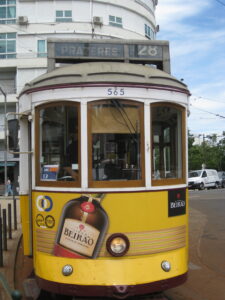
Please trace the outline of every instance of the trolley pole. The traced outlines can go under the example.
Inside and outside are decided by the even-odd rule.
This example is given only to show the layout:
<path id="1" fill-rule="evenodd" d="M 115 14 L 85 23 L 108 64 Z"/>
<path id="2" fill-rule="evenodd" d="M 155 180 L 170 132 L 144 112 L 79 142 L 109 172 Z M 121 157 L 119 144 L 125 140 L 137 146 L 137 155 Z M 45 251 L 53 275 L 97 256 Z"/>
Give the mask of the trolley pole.
<path id="1" fill-rule="evenodd" d="M 4 131 L 5 135 L 4 146 L 4 175 L 5 191 L 5 197 L 7 194 L 7 145 L 6 138 L 7 134 L 6 129 L 6 122 L 7 106 L 7 96 L 6 94 L 0 86 L 0 91 L 4 97 Z"/>

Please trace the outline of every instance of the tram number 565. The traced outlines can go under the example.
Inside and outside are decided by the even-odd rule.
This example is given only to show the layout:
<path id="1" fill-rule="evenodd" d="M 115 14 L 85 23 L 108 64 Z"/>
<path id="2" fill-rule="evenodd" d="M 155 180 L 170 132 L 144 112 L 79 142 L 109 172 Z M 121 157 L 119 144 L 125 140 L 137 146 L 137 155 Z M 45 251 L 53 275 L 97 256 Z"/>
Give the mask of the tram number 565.
<path id="1" fill-rule="evenodd" d="M 107 94 L 110 96 L 122 96 L 126 93 L 125 92 L 124 88 L 120 88 L 115 87 L 111 88 L 108 88 L 107 90 Z"/>

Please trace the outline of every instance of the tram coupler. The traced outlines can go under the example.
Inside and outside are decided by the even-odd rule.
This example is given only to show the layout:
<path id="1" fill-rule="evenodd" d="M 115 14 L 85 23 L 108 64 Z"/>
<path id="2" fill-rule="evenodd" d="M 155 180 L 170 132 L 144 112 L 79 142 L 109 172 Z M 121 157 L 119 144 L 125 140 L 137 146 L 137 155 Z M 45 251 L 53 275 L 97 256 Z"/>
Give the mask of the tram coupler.
<path id="1" fill-rule="evenodd" d="M 131 296 L 130 293 L 129 287 L 126 285 L 117 285 L 113 287 L 113 296 L 118 299 L 125 299 L 130 296 Z"/>
<path id="2" fill-rule="evenodd" d="M 30 299 L 34 300 L 38 299 L 39 296 L 41 291 L 37 284 L 37 282 L 35 278 L 34 277 L 30 277 L 30 278 L 25 279 L 23 283 L 24 292 L 25 296 L 26 297 Z"/>

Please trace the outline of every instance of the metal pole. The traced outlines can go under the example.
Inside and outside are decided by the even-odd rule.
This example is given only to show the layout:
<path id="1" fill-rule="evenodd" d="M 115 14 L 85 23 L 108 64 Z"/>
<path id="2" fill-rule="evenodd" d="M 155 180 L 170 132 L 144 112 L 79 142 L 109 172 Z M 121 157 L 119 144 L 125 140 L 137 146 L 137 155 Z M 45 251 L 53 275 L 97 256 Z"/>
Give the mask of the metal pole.
<path id="1" fill-rule="evenodd" d="M 6 138 L 7 134 L 6 129 L 6 122 L 7 106 L 7 96 L 5 92 L 3 91 L 1 87 L 0 86 L 0 90 L 4 97 L 4 131 L 5 135 L 4 150 L 4 174 L 5 190 L 5 196 L 7 196 L 7 147 Z"/>
<path id="2" fill-rule="evenodd" d="M 7 218 L 6 209 L 3 209 L 3 250 L 6 251 L 7 251 Z"/>
<path id="3" fill-rule="evenodd" d="M 11 239 L 12 239 L 12 210 L 11 205 L 12 204 L 8 203 L 8 238 Z"/>
<path id="4" fill-rule="evenodd" d="M 2 236 L 3 238 L 2 229 L 2 219 L 0 216 L 0 267 L 3 267 L 3 240 Z"/>

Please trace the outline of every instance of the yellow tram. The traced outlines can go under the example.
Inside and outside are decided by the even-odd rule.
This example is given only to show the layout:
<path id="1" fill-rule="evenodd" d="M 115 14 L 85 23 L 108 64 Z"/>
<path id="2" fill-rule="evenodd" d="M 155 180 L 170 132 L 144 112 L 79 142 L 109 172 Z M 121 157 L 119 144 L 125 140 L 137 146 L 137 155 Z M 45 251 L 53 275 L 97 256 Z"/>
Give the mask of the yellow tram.
<path id="1" fill-rule="evenodd" d="M 34 273 L 38 287 L 51 293 L 75 296 L 90 296 L 123 298 L 151 293 L 167 289 L 182 283 L 186 280 L 188 268 L 188 217 L 186 124 L 189 92 L 185 84 L 169 74 L 168 42 L 155 41 L 64 41 L 50 40 L 49 45 L 49 72 L 40 76 L 26 85 L 19 98 L 20 148 L 20 193 L 24 256 L 33 256 Z M 56 63 L 69 62 L 68 66 L 55 68 Z"/>

